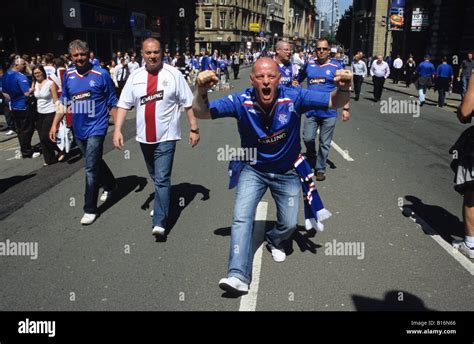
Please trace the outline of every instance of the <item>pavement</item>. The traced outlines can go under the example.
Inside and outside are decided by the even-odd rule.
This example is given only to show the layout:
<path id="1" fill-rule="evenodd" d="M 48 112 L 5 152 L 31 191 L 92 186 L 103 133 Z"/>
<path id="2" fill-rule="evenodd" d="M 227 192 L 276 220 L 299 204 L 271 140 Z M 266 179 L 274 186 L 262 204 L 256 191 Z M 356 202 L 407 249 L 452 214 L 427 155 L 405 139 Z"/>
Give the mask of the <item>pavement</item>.
<path id="1" fill-rule="evenodd" d="M 351 119 L 347 122 L 337 121 L 326 180 L 316 184 L 326 207 L 333 214 L 322 233 L 307 232 L 303 227 L 303 212 L 299 216 L 299 226 L 289 244 L 285 263 L 275 263 L 262 241 L 263 232 L 274 225 L 276 210 L 270 192 L 265 194 L 258 208 L 254 235 L 255 255 L 250 293 L 242 298 L 229 295 L 218 288 L 218 281 L 226 275 L 235 190 L 228 190 L 227 161 L 218 161 L 218 149 L 241 146 L 235 119 L 200 121 L 201 142 L 192 150 L 184 136 L 177 146 L 172 175 L 172 227 L 166 241 L 157 241 L 151 234 L 150 202 L 153 190 L 138 143 L 134 139 L 134 113 L 130 113 L 124 128 L 126 143 L 123 151 L 113 150 L 110 134 L 105 141 L 104 158 L 117 178 L 119 189 L 112 201 L 101 205 L 101 215 L 92 226 L 81 226 L 84 185 L 83 161 L 76 152 L 65 163 L 42 167 L 42 159 L 12 159 L 16 148 L 0 143 L 0 241 L 38 243 L 37 259 L 27 256 L 0 256 L 0 309 L 22 311 L 132 310 L 281 311 L 285 310 L 328 311 L 405 310 L 470 311 L 474 310 L 474 263 L 462 255 L 451 245 L 452 241 L 463 236 L 462 199 L 453 189 L 453 175 L 449 167 L 451 160 L 448 150 L 466 127 L 458 122 L 453 108 L 438 108 L 428 103 L 417 113 L 382 113 L 380 104 L 372 101 L 371 87 L 364 83 L 360 100 L 351 102 Z M 248 86 L 249 69 L 243 69 L 239 80 L 231 80 L 235 93 Z M 382 98 L 400 101 L 407 99 L 405 94 L 386 89 Z M 182 134 L 188 133 L 187 116 L 181 116 Z M 210 99 L 226 96 L 230 92 L 212 92 Z"/>
<path id="2" fill-rule="evenodd" d="M 391 90 L 391 91 L 407 95 L 414 98 L 418 98 L 418 91 L 413 83 L 408 88 L 403 80 L 396 84 L 394 83 L 392 79 L 387 79 L 384 84 L 384 89 Z M 445 102 L 446 106 L 453 108 L 458 108 L 461 102 L 461 98 L 460 94 L 454 93 L 446 93 L 446 97 Z M 425 97 L 426 102 L 436 105 L 438 104 L 438 94 L 433 87 L 427 90 Z M 372 78 L 367 76 L 364 80 L 364 82 L 370 85 L 373 85 Z"/>

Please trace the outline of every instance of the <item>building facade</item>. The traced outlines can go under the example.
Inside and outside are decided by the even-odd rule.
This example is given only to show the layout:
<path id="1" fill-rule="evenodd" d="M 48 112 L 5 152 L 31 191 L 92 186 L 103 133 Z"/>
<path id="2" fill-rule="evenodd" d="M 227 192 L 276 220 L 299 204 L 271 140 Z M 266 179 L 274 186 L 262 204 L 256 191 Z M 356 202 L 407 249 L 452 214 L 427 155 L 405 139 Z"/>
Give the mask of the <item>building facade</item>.
<path id="1" fill-rule="evenodd" d="M 24 54 L 46 53 L 50 52 L 59 55 L 67 52 L 67 44 L 74 39 L 81 39 L 88 42 L 91 50 L 101 59 L 110 59 L 114 51 L 139 51 L 143 39 L 149 37 L 155 37 L 161 40 L 163 48 L 167 48 L 172 52 L 178 50 L 182 51 L 194 49 L 195 0 L 168 1 L 160 0 L 97 0 L 93 1 L 59 0 L 31 1 L 25 0 L 3 3 L 0 18 L 0 50 L 4 55 L 14 52 Z"/>
<path id="2" fill-rule="evenodd" d="M 315 0 L 198 0 L 196 4 L 196 35 L 195 39 L 196 45 L 195 50 L 205 50 L 210 51 L 217 49 L 223 52 L 253 50 L 272 49 L 277 41 L 283 39 L 295 41 L 297 45 L 303 45 L 315 39 L 316 34 L 315 7 Z"/>
<path id="3" fill-rule="evenodd" d="M 474 2 L 469 0 L 391 0 L 390 4 L 396 4 L 404 10 L 400 13 L 389 7 L 389 1 L 363 0 L 354 0 L 353 7 L 352 40 L 351 51 L 361 50 L 367 55 L 395 55 L 400 54 L 403 59 L 407 58 L 409 54 L 413 55 L 418 62 L 422 59 L 424 54 L 431 54 L 434 60 L 438 61 L 444 56 L 448 56 L 455 68 L 465 56 L 468 51 L 474 49 L 474 27 L 471 22 L 474 17 Z M 400 27 L 393 24 L 389 27 L 390 15 L 399 14 Z"/>
<path id="4" fill-rule="evenodd" d="M 295 42 L 296 45 L 304 47 L 308 44 L 311 44 L 317 37 L 318 31 L 316 19 L 316 13 L 315 0 L 287 0 L 285 4 L 284 14 L 285 20 L 284 30 L 283 34 L 285 39 Z"/>

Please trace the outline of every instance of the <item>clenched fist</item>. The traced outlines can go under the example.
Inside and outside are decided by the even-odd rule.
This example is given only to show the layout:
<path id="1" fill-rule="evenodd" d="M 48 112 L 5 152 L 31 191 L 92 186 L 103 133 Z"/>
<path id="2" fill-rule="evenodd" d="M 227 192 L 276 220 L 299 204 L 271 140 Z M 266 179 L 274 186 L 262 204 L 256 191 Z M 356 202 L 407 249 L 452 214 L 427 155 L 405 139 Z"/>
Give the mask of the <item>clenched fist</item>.
<path id="1" fill-rule="evenodd" d="M 351 71 L 347 70 L 337 70 L 335 74 L 334 81 L 337 87 L 343 89 L 347 89 L 351 86 L 353 77 Z"/>
<path id="2" fill-rule="evenodd" d="M 209 89 L 213 86 L 217 84 L 219 80 L 217 76 L 214 71 L 208 70 L 202 72 L 198 74 L 197 79 L 197 86 L 201 88 L 204 88 Z"/>

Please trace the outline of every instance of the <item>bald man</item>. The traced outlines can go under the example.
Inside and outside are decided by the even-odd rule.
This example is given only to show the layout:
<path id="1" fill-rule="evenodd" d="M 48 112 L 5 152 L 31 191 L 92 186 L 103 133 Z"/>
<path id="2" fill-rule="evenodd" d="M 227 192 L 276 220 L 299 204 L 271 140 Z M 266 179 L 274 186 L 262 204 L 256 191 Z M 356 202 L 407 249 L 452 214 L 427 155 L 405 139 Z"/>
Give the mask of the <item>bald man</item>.
<path id="1" fill-rule="evenodd" d="M 127 80 L 119 100 L 113 140 L 114 146 L 118 149 L 123 149 L 124 141 L 121 129 L 127 113 L 134 105 L 137 110 L 136 120 L 137 126 L 137 134 L 136 139 L 140 144 L 147 168 L 155 186 L 155 196 L 152 214 L 152 234 L 158 237 L 164 237 L 169 229 L 168 224 L 169 207 L 171 192 L 171 174 L 176 142 L 181 139 L 181 133 L 179 121 L 181 106 L 186 110 L 190 128 L 189 143 L 193 147 L 199 143 L 199 130 L 191 107 L 192 103 L 192 93 L 181 72 L 177 69 L 167 64 L 163 64 L 162 57 L 163 55 L 160 42 L 153 38 L 147 38 L 142 45 L 142 55 L 145 65 L 132 73 Z"/>
<path id="2" fill-rule="evenodd" d="M 301 152 L 300 137 L 301 114 L 316 108 L 323 109 L 341 107 L 349 100 L 349 89 L 352 78 L 350 71 L 338 71 L 334 79 L 337 89 L 330 93 L 323 93 L 280 85 L 279 66 L 270 58 L 265 57 L 257 60 L 253 67 L 250 77 L 252 87 L 220 99 L 209 102 L 206 91 L 219 80 L 213 72 L 205 71 L 199 74 L 193 101 L 193 110 L 198 119 L 216 119 L 230 116 L 237 120 L 242 146 L 255 153 L 256 159 L 252 161 L 245 161 L 241 169 L 236 192 L 231 237 L 231 246 L 227 277 L 220 280 L 219 287 L 231 293 L 247 293 L 251 280 L 253 256 L 252 251 L 252 237 L 253 221 L 257 206 L 268 187 L 276 203 L 277 213 L 276 227 L 266 233 L 266 239 L 275 262 L 283 262 L 286 258 L 284 243 L 296 229 L 301 192 L 301 185 L 298 174 L 294 171 L 294 164 Z"/>
<path id="3" fill-rule="evenodd" d="M 295 65 L 291 61 L 291 44 L 286 41 L 278 41 L 275 47 L 276 54 L 274 58 L 275 61 L 278 65 L 281 77 L 280 78 L 280 84 L 288 86 L 298 86 L 299 84 L 297 80 L 298 70 Z"/>

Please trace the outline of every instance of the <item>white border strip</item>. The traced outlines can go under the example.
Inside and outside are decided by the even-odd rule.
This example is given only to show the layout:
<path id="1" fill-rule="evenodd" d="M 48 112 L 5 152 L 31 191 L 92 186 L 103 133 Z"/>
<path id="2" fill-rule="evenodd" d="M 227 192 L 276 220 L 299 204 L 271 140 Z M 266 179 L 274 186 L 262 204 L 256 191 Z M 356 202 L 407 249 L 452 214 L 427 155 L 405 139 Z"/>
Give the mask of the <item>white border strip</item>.
<path id="1" fill-rule="evenodd" d="M 242 296 L 240 303 L 239 311 L 256 311 L 257 299 L 261 269 L 262 257 L 263 245 L 262 243 L 255 253 L 253 263 L 252 272 L 252 280 L 251 287 L 248 294 Z M 265 223 L 267 216 L 268 203 L 263 201 L 258 204 L 255 217 L 255 221 L 260 221 L 255 224 L 255 230 L 259 232 L 264 231 L 265 227 Z"/>
<path id="2" fill-rule="evenodd" d="M 448 243 L 430 226 L 425 222 L 422 218 L 412 211 L 412 213 L 409 218 L 414 222 L 431 237 L 449 254 L 456 260 L 472 275 L 474 275 L 474 264 L 454 247 Z M 399 207 L 402 212 L 403 212 L 403 208 Z"/>
<path id="3" fill-rule="evenodd" d="M 347 151 L 345 151 L 340 147 L 333 141 L 332 140 L 330 145 L 346 160 L 349 161 L 354 161 L 354 159 L 350 157 Z"/>

